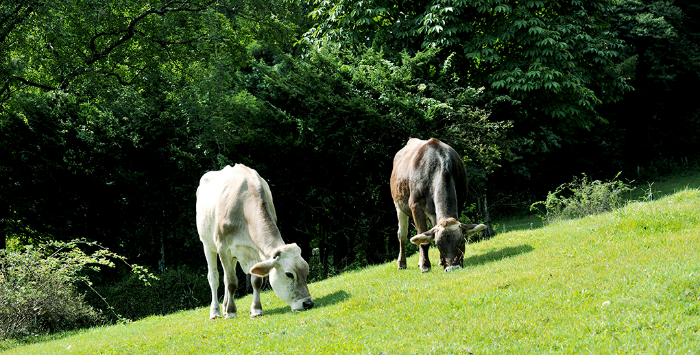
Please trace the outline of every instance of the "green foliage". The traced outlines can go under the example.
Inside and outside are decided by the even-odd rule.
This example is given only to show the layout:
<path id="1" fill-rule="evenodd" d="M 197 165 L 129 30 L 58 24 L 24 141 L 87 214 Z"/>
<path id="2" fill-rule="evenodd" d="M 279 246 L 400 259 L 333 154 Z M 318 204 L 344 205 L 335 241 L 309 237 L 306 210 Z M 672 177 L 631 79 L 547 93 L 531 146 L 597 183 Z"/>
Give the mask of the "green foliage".
<path id="1" fill-rule="evenodd" d="M 365 258 L 369 241 L 362 237 L 372 226 L 395 224 L 378 221 L 394 217 L 386 213 L 389 195 L 382 192 L 390 171 L 387 156 L 393 155 L 410 136 L 443 138 L 457 148 L 480 177 L 497 167 L 499 159 L 508 154 L 507 121 L 491 122 L 481 103 L 482 91 L 466 86 L 446 67 L 440 70 L 435 50 L 389 57 L 379 50 L 355 52 L 344 47 L 319 51 L 290 47 L 295 33 L 305 30 L 299 5 L 291 2 L 218 2 L 191 0 L 173 3 L 146 3 L 136 0 L 117 3 L 109 0 L 88 3 L 13 2 L 26 19 L 8 12 L 2 53 L 8 69 L 2 79 L 0 122 L 0 177 L 7 182 L 0 187 L 0 222 L 14 243 L 26 244 L 79 237 L 90 238 L 137 261 L 154 265 L 162 259 L 166 265 L 201 263 L 201 254 L 190 251 L 200 246 L 193 223 L 196 183 L 203 172 L 239 162 L 255 167 L 271 183 L 285 239 L 309 250 L 311 243 L 328 243 L 339 234 L 338 254 L 332 260 L 353 265 L 356 255 L 370 263 L 385 259 L 389 246 Z M 328 231 L 331 224 L 345 226 L 342 233 L 316 237 L 321 225 Z M 307 53 L 302 59 L 286 54 L 284 50 Z"/>
<path id="2" fill-rule="evenodd" d="M 578 218 L 610 211 L 622 206 L 625 199 L 625 194 L 633 190 L 629 185 L 617 179 L 620 173 L 611 181 L 605 182 L 598 180 L 590 181 L 584 173 L 582 178 L 561 185 L 553 192 L 548 193 L 546 200 L 536 202 L 531 205 L 531 210 L 536 210 L 545 223 L 552 223 L 560 220 Z"/>
<path id="3" fill-rule="evenodd" d="M 100 248 L 91 253 L 84 252 L 78 245 L 94 247 L 95 243 L 75 241 L 69 243 L 57 242 L 49 243 L 40 248 L 29 246 L 22 252 L 13 252 L 4 249 L 0 250 L 0 337 L 4 339 L 47 332 L 54 332 L 101 324 L 106 320 L 105 316 L 110 306 L 101 305 L 105 311 L 93 308 L 85 302 L 84 295 L 79 293 L 75 287 L 79 283 L 91 288 L 92 283 L 84 273 L 89 270 L 97 271 L 100 266 L 114 267 L 113 259 L 124 261 L 122 257 L 113 253 L 106 249 Z M 144 269 L 136 265 L 130 265 L 136 278 L 142 283 L 153 277 Z"/>
<path id="4" fill-rule="evenodd" d="M 0 267 L 0 338 L 6 339 L 51 331 L 58 331 L 94 325 L 104 320 L 99 313 L 83 301 L 82 295 L 78 294 L 71 283 L 71 272 L 58 265 L 56 260 L 49 264 L 45 264 L 40 252 L 31 249 L 21 253 L 8 252 L 3 249 L 0 253 L 1 262 Z"/>
<path id="5" fill-rule="evenodd" d="M 83 99 L 95 93 L 121 86 L 151 86 L 164 80 L 170 84 L 179 79 L 190 80 L 211 61 L 225 60 L 233 67 L 246 62 L 244 46 L 258 39 L 278 42 L 280 46 L 289 45 L 298 30 L 292 21 L 301 22 L 297 8 L 291 3 L 250 0 L 242 2 L 235 1 L 187 0 L 179 1 L 105 0 L 56 2 L 39 0 L 35 1 L 11 0 L 0 9 L 0 60 L 6 70 L 0 71 L 0 108 L 4 110 L 21 110 L 24 95 L 40 95 L 47 92 L 70 96 L 92 107 L 108 103 L 103 97 L 92 102 Z"/>
<path id="6" fill-rule="evenodd" d="M 596 1 L 522 1 L 514 2 L 486 0 L 423 1 L 401 2 L 382 0 L 357 2 L 349 1 L 313 1 L 312 17 L 316 19 L 317 25 L 306 33 L 306 40 L 323 47 L 329 41 L 340 40 L 380 47 L 387 46 L 396 52 L 433 47 L 445 48 L 444 56 L 456 55 L 459 60 L 456 70 L 460 78 L 473 86 L 487 86 L 492 96 L 506 95 L 524 105 L 524 109 L 532 112 L 524 115 L 564 129 L 588 127 L 597 122 L 604 122 L 595 109 L 600 103 L 617 101 L 630 87 L 621 77 L 615 61 L 624 45 L 610 30 L 610 12 L 615 2 L 610 0 Z"/>

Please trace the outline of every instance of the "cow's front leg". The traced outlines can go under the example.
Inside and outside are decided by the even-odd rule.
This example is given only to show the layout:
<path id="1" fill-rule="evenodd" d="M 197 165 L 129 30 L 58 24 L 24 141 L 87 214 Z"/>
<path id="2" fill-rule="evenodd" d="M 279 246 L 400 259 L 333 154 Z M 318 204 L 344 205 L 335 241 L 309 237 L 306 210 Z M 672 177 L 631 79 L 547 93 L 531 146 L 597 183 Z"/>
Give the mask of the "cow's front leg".
<path id="1" fill-rule="evenodd" d="M 416 228 L 419 235 L 427 231 L 426 215 L 424 213 L 418 206 L 412 206 L 413 218 L 415 224 L 416 222 Z M 421 270 L 421 273 L 423 273 L 431 271 L 431 264 L 429 258 L 429 248 L 430 244 L 422 244 L 419 248 L 420 253 L 419 258 L 419 266 Z"/>
<path id="2" fill-rule="evenodd" d="M 221 313 L 219 307 L 218 297 L 217 293 L 219 282 L 219 276 L 216 257 L 217 257 L 217 253 L 215 250 L 211 250 L 204 246 L 204 250 L 207 262 L 208 268 L 208 272 L 207 277 L 210 287 L 212 298 L 210 309 L 210 319 L 213 319 L 221 317 Z"/>
<path id="3" fill-rule="evenodd" d="M 431 264 L 429 258 L 429 250 L 430 244 L 424 244 L 419 247 L 420 249 L 419 265 L 421 269 L 422 274 L 423 273 L 431 271 Z"/>
<path id="4" fill-rule="evenodd" d="M 399 207 L 395 203 L 398 219 L 398 237 L 400 248 L 398 257 L 397 262 L 399 270 L 407 268 L 405 251 L 405 247 L 407 239 L 408 231 L 408 222 L 409 216 L 402 212 Z"/>
<path id="5" fill-rule="evenodd" d="M 251 282 L 253 290 L 253 298 L 251 306 L 251 319 L 263 315 L 263 312 L 260 298 L 260 294 L 263 281 L 264 278 L 256 275 L 250 274 L 251 278 Z"/>
<path id="6" fill-rule="evenodd" d="M 224 271 L 224 280 L 225 286 L 223 308 L 224 308 L 225 318 L 232 318 L 237 316 L 237 308 L 235 304 L 235 292 L 238 286 L 238 279 L 235 271 L 236 259 L 230 256 L 228 252 L 219 252 L 220 258 Z"/>

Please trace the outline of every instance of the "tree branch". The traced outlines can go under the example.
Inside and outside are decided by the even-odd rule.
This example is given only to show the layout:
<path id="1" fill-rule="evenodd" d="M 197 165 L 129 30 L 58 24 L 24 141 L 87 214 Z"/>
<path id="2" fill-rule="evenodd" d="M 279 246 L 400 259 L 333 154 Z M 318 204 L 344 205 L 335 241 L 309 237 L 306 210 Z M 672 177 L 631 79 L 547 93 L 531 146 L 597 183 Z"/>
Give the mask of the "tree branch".
<path id="1" fill-rule="evenodd" d="M 10 92 L 10 80 L 6 80 L 5 83 L 0 91 L 0 109 L 1 111 L 1 107 L 9 98 L 11 93 Z"/>
<path id="2" fill-rule="evenodd" d="M 15 27 L 26 19 L 30 13 L 34 11 L 36 6 L 40 7 L 45 4 L 41 2 L 32 2 L 28 4 L 25 4 L 20 0 L 12 12 L 0 21 L 0 44 L 4 43 L 6 39 Z M 11 19 L 14 17 L 13 21 Z"/>
<path id="3" fill-rule="evenodd" d="M 136 33 L 136 27 L 139 23 L 150 15 L 154 14 L 163 15 L 170 12 L 198 12 L 207 8 L 213 1 L 207 2 L 201 7 L 194 8 L 184 7 L 190 1 L 179 1 L 173 0 L 165 4 L 158 8 L 149 9 L 132 19 L 121 37 L 113 43 L 109 45 L 100 52 L 96 52 L 94 41 L 101 36 L 118 33 L 109 33 L 103 32 L 95 35 L 91 40 L 90 47 L 93 52 L 92 56 L 86 60 L 86 64 L 90 65 L 99 60 L 107 56 L 116 48 L 133 37 Z M 179 4 L 180 6 L 176 8 L 172 8 L 169 6 Z"/>
<path id="4" fill-rule="evenodd" d="M 142 72 L 147 69 L 147 66 L 144 67 L 140 69 L 139 69 L 135 76 L 129 81 L 124 81 L 120 75 L 114 72 L 100 71 L 99 72 L 107 76 L 112 76 L 116 78 L 118 82 L 122 85 L 127 86 L 133 85 L 135 80 L 139 77 Z"/>
<path id="5" fill-rule="evenodd" d="M 55 90 L 59 88 L 47 86 L 42 84 L 33 82 L 18 76 L 13 76 L 14 79 L 23 83 L 27 85 L 35 87 L 46 90 Z"/>

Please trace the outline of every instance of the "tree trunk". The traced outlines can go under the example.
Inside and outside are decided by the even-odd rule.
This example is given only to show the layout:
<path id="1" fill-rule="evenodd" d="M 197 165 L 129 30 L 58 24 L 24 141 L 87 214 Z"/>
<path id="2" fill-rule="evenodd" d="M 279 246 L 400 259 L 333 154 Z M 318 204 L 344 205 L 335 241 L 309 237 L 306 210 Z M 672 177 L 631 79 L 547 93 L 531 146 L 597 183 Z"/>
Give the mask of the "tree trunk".
<path id="1" fill-rule="evenodd" d="M 9 208 L 4 202 L 0 207 L 0 249 L 6 249 L 7 245 L 6 243 L 8 230 Z"/>
<path id="2" fill-rule="evenodd" d="M 488 209 L 488 205 L 486 196 L 484 196 L 484 209 L 486 224 L 487 228 L 485 232 L 487 238 L 492 238 L 495 234 L 494 230 L 493 232 L 492 224 L 490 218 Z"/>
<path id="3" fill-rule="evenodd" d="M 161 258 L 158 262 L 158 265 L 160 273 L 164 273 L 165 271 L 165 258 L 164 241 L 164 237 L 165 236 L 161 235 L 161 251 L 160 249 Z"/>
<path id="4" fill-rule="evenodd" d="M 0 220 L 0 249 L 6 249 L 6 238 L 7 240 L 6 231 L 6 226 L 5 219 L 3 218 L 1 219 Z"/>
<path id="5" fill-rule="evenodd" d="M 322 224 L 319 227 L 319 236 L 320 240 L 319 247 L 320 261 L 322 268 L 322 277 L 324 280 L 327 276 L 328 270 L 328 250 L 326 242 L 327 240 L 325 233 L 325 229 Z"/>

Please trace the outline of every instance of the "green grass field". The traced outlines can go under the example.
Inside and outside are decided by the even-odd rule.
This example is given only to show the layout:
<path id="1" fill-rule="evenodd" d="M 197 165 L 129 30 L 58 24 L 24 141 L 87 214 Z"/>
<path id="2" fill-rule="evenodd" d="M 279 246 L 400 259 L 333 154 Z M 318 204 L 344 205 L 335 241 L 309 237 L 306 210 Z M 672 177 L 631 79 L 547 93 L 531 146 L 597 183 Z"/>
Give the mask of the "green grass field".
<path id="1" fill-rule="evenodd" d="M 558 223 L 537 229 L 508 232 L 483 242 L 467 245 L 464 269 L 446 274 L 435 268 L 432 273 L 420 274 L 416 255 L 410 258 L 408 270 L 397 271 L 395 262 L 369 267 L 309 285 L 317 306 L 308 312 L 294 313 L 272 291 L 262 294 L 265 317 L 250 320 L 245 313 L 251 302 L 250 296 L 236 300 L 242 316 L 231 320 L 209 320 L 207 308 L 148 318 L 128 324 L 95 328 L 71 333 L 62 338 L 11 349 L 7 353 L 43 354 L 84 353 L 132 354 L 136 353 L 329 354 L 480 354 L 507 353 L 606 353 L 697 354 L 700 350 L 700 189 L 686 189 L 653 202 L 636 202 L 611 213 Z M 431 259 L 437 267 L 437 249 L 431 248 Z"/>

